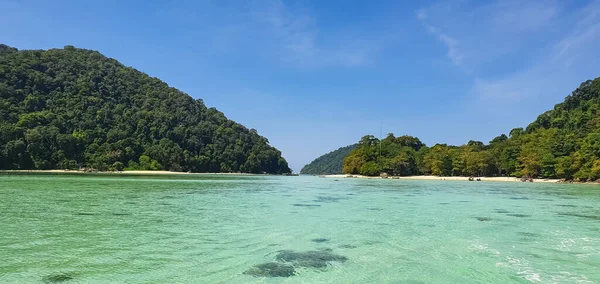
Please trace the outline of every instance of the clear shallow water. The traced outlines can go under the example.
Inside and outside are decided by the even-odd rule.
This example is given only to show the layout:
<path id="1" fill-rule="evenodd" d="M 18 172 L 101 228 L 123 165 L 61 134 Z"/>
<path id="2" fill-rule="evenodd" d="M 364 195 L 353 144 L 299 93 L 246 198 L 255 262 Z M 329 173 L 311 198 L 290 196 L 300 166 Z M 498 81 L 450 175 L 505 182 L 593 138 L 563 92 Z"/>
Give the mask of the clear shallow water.
<path id="1" fill-rule="evenodd" d="M 61 283 L 404 283 L 600 283 L 600 187 L 583 185 L 438 181 L 323 179 L 313 177 L 213 176 L 126 176 L 2 175 L 0 181 L 0 283 L 38 283 L 67 280 Z M 317 268 L 295 264 L 296 275 L 289 277 L 256 277 L 243 273 L 255 265 L 275 261 L 282 250 L 323 252 L 345 257 L 347 261 L 329 261 L 326 267 Z"/>

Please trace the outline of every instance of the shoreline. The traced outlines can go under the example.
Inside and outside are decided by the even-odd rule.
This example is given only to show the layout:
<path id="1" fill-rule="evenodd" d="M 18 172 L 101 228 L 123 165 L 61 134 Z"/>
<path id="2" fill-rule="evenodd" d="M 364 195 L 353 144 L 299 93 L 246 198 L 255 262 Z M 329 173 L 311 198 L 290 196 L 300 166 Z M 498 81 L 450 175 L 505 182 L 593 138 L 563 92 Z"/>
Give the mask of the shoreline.
<path id="1" fill-rule="evenodd" d="M 468 181 L 469 177 L 455 176 L 451 176 L 447 177 L 441 176 L 397 176 L 384 178 L 377 176 L 350 175 L 342 174 L 338 174 L 336 175 L 323 175 L 319 177 L 328 178 L 348 178 L 371 179 L 387 179 L 410 180 L 427 180 L 462 181 Z M 481 182 L 522 182 L 520 178 L 512 177 L 473 177 L 476 179 L 481 179 Z M 562 181 L 559 179 L 533 179 L 534 182 L 539 183 L 559 183 Z"/>

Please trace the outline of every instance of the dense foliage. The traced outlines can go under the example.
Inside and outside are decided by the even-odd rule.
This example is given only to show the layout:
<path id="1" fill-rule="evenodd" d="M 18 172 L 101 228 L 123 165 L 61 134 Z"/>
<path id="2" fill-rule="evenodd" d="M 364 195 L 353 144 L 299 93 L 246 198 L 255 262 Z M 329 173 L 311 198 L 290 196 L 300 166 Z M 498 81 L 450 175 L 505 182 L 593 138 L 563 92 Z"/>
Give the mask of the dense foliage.
<path id="1" fill-rule="evenodd" d="M 373 136 L 364 136 L 356 148 L 344 159 L 343 168 L 344 173 L 360 174 L 373 176 L 385 173 L 389 175 L 408 175 L 421 174 L 447 176 L 522 176 L 571 179 L 586 181 L 600 179 L 600 77 L 592 81 L 586 81 L 561 103 L 556 105 L 553 110 L 548 111 L 541 115 L 525 129 L 517 128 L 510 131 L 509 136 L 503 134 L 490 141 L 487 145 L 478 141 L 471 141 L 461 146 L 451 146 L 444 144 L 437 144 L 429 148 L 422 144 L 417 138 L 406 136 L 396 138 L 391 134 L 381 141 Z"/>
<path id="2" fill-rule="evenodd" d="M 243 126 L 228 119 L 215 108 L 207 108 L 201 100 L 196 100 L 161 81 L 104 56 L 97 52 L 67 46 L 63 49 L 18 51 L 5 45 L 0 45 L 0 169 L 68 169 L 91 168 L 102 170 L 116 170 L 129 169 L 213 172 L 289 173 L 290 169 L 278 150 L 268 144 L 268 140 Z"/>
<path id="3" fill-rule="evenodd" d="M 343 173 L 359 174 L 373 176 L 384 172 L 390 175 L 414 175 L 419 173 L 417 162 L 418 153 L 425 145 L 417 138 L 410 136 L 406 136 L 396 137 L 392 134 L 388 134 L 387 138 L 380 140 L 371 135 L 364 136 L 359 142 L 356 148 L 350 152 L 343 162 Z"/>
<path id="4" fill-rule="evenodd" d="M 323 175 L 332 174 L 342 174 L 343 159 L 358 145 L 354 144 L 348 146 L 342 147 L 321 156 L 311 162 L 303 167 L 300 172 L 302 174 Z"/>

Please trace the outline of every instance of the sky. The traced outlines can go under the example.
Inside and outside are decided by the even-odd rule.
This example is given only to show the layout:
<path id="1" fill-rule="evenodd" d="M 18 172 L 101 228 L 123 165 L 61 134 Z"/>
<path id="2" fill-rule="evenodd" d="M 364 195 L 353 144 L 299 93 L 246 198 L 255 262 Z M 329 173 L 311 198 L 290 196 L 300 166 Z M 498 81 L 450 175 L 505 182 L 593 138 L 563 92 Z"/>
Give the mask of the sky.
<path id="1" fill-rule="evenodd" d="M 325 153 L 356 142 L 364 135 L 406 134 L 419 137 L 426 144 L 444 143 L 460 145 L 474 139 L 485 142 L 516 127 L 524 127 L 542 113 L 560 102 L 584 81 L 600 76 L 600 1 L 569 0 L 435 1 L 354 1 L 344 0 L 284 1 L 278 0 L 250 1 L 168 1 L 62 0 L 54 1 L 0 0 L 0 42 L 21 49 L 61 48 L 66 45 L 95 50 L 157 78 L 223 112 L 229 118 L 255 129 L 281 151 L 294 171 Z"/>

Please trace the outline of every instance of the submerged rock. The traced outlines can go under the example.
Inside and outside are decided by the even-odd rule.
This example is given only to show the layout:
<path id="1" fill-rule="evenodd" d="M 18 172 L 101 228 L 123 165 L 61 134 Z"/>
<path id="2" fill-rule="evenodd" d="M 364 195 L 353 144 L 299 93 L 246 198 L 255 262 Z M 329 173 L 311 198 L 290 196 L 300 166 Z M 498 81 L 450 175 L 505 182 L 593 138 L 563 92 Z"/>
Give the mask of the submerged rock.
<path id="1" fill-rule="evenodd" d="M 378 208 L 366 208 L 367 210 L 374 211 L 381 211 L 384 209 Z"/>
<path id="2" fill-rule="evenodd" d="M 293 204 L 293 206 L 302 207 L 319 207 L 322 205 L 314 204 L 305 204 L 295 203 L 297 204 Z"/>
<path id="3" fill-rule="evenodd" d="M 582 218 L 593 220 L 600 220 L 600 216 L 593 215 L 589 215 L 576 213 L 558 213 L 559 216 L 570 216 Z"/>
<path id="4" fill-rule="evenodd" d="M 345 199 L 340 197 L 324 196 L 318 196 L 317 199 L 313 200 L 315 202 L 338 202 L 340 200 Z"/>
<path id="5" fill-rule="evenodd" d="M 535 233 L 525 232 L 517 232 L 517 234 L 523 236 L 527 237 L 534 238 L 540 237 L 540 235 Z"/>
<path id="6" fill-rule="evenodd" d="M 277 262 L 270 262 L 261 264 L 252 267 L 243 273 L 245 274 L 257 277 L 289 277 L 295 275 L 295 270 L 293 266 Z"/>
<path id="7" fill-rule="evenodd" d="M 529 200 L 529 198 L 527 197 L 511 197 L 508 199 L 517 200 Z"/>
<path id="8" fill-rule="evenodd" d="M 510 213 L 506 215 L 509 216 L 522 218 L 531 217 L 531 215 L 516 213 Z"/>
<path id="9" fill-rule="evenodd" d="M 479 221 L 491 221 L 492 219 L 488 217 L 474 217 Z"/>
<path id="10" fill-rule="evenodd" d="M 50 275 L 43 278 L 43 282 L 46 283 L 59 283 L 68 281 L 73 280 L 73 277 L 67 274 L 53 274 L 55 275 Z"/>
<path id="11" fill-rule="evenodd" d="M 297 252 L 289 250 L 284 250 L 279 252 L 276 256 L 277 260 L 291 263 L 295 266 L 300 267 L 325 268 L 330 261 L 345 262 L 347 259 L 347 257 L 335 254 L 330 251 L 332 250 L 305 251 L 307 252 Z"/>

